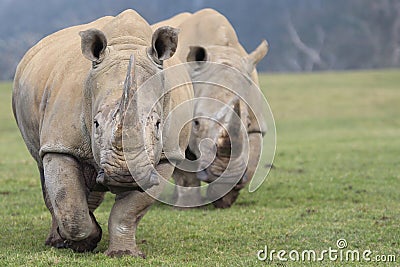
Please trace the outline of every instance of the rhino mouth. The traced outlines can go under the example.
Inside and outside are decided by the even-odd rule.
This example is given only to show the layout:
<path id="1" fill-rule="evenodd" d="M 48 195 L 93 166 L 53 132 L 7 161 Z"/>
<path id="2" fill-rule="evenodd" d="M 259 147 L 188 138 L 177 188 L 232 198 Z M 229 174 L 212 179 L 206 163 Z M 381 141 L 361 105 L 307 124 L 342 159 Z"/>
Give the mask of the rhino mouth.
<path id="1" fill-rule="evenodd" d="M 102 168 L 98 173 L 96 180 L 97 183 L 106 187 L 112 192 L 122 191 L 137 190 L 145 190 L 151 187 L 159 184 L 159 180 L 157 174 L 152 171 L 142 179 L 135 179 L 131 174 L 121 175 L 106 175 Z"/>
<path id="2" fill-rule="evenodd" d="M 199 180 L 210 183 L 218 179 L 218 183 L 243 183 L 247 180 L 246 175 L 247 167 L 244 160 L 240 158 L 235 159 L 229 163 L 229 159 L 225 158 L 219 158 L 217 157 L 208 167 L 196 173 L 196 175 Z"/>

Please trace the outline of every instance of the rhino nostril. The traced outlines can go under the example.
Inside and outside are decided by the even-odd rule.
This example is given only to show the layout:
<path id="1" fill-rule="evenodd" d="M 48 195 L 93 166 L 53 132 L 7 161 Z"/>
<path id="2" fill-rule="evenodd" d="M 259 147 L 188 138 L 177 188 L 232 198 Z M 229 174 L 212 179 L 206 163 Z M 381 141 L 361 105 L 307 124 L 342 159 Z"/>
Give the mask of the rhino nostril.
<path id="1" fill-rule="evenodd" d="M 96 182 L 101 184 L 105 182 L 105 174 L 103 169 L 101 169 L 98 173 L 97 177 L 96 178 Z"/>
<path id="2" fill-rule="evenodd" d="M 198 131 L 200 127 L 200 123 L 199 120 L 194 120 L 193 123 L 193 129 L 196 131 Z"/>
<path id="3" fill-rule="evenodd" d="M 158 132 L 160 128 L 161 120 L 157 120 L 156 124 L 156 128 L 157 132 Z"/>

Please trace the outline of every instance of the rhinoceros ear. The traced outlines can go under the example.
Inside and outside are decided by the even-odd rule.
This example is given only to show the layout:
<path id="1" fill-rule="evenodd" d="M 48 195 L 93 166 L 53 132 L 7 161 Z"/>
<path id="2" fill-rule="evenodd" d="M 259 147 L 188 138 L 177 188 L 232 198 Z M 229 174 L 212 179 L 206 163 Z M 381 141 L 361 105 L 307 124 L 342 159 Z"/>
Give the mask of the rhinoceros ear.
<path id="1" fill-rule="evenodd" d="M 101 62 L 102 61 L 104 56 L 104 52 L 107 46 L 107 40 L 103 32 L 99 30 L 95 29 L 87 29 L 89 30 L 78 32 L 81 37 L 81 46 L 82 54 L 88 59 L 94 63 L 92 64 L 97 64 Z"/>
<path id="2" fill-rule="evenodd" d="M 162 64 L 162 61 L 168 59 L 173 56 L 176 51 L 178 42 L 178 37 L 179 29 L 173 28 L 168 26 L 164 26 L 159 28 L 153 33 L 152 40 L 152 46 L 150 50 L 150 55 L 157 64 Z"/>
<path id="3" fill-rule="evenodd" d="M 205 48 L 200 46 L 190 46 L 189 48 L 189 52 L 187 56 L 187 62 L 198 62 L 207 61 L 208 57 L 207 52 Z"/>
<path id="4" fill-rule="evenodd" d="M 267 41 L 265 40 L 263 40 L 259 46 L 252 52 L 246 57 L 246 61 L 248 62 L 250 66 L 249 67 L 250 72 L 254 69 L 259 62 L 265 57 L 268 52 L 269 48 L 269 45 Z"/>

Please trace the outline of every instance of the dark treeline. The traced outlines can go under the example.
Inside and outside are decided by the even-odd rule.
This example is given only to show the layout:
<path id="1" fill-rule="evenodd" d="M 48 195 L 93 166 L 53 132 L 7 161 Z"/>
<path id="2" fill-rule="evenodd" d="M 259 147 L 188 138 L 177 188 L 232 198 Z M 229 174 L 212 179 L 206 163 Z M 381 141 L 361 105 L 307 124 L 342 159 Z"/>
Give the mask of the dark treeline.
<path id="1" fill-rule="evenodd" d="M 234 26 L 243 45 L 249 51 L 253 50 L 262 39 L 267 39 L 271 46 L 270 54 L 259 65 L 260 71 L 301 71 L 358 69 L 396 67 L 400 67 L 400 1 L 396 0 L 250 0 L 243 1 L 239 0 L 120 0 L 116 1 L 104 0 L 54 0 L 50 1 L 36 0 L 0 0 L 0 79 L 13 79 L 16 65 L 28 48 L 46 35 L 65 27 L 87 22 L 105 15 L 115 15 L 127 8 L 135 9 L 150 23 L 165 19 L 180 12 L 187 11 L 192 12 L 207 7 L 215 8 L 226 16 Z"/>

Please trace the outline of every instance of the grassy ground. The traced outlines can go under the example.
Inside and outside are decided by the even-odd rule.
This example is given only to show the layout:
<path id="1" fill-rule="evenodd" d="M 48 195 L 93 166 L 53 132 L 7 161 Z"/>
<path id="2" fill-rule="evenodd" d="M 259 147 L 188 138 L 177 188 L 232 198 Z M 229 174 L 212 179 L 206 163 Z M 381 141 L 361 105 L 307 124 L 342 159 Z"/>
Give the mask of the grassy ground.
<path id="1" fill-rule="evenodd" d="M 267 245 L 269 250 L 314 250 L 318 253 L 328 248 L 337 249 L 336 240 L 345 238 L 349 246 L 345 250 L 372 250 L 371 259 L 378 255 L 396 255 L 398 263 L 387 263 L 388 267 L 400 265 L 400 82 L 400 71 L 287 75 L 262 75 L 261 86 L 265 91 L 275 117 L 277 128 L 277 151 L 273 169 L 264 184 L 254 193 L 243 192 L 235 205 L 228 210 L 203 209 L 179 211 L 163 205 L 155 205 L 144 218 L 138 230 L 137 239 L 140 247 L 148 256 L 146 260 L 129 258 L 109 259 L 101 253 L 75 254 L 68 250 L 55 250 L 43 245 L 50 223 L 50 217 L 42 199 L 38 172 L 22 141 L 11 114 L 10 99 L 11 83 L 0 84 L 0 266 L 47 266 L 60 265 L 83 266 L 259 266 L 303 266 L 303 262 L 258 261 L 256 253 Z M 106 201 L 95 213 L 104 231 L 104 236 L 96 251 L 105 252 L 108 240 L 107 220 L 113 197 L 109 194 Z M 377 262 L 331 262 L 327 255 L 323 262 L 307 263 L 314 266 L 354 266 L 363 265 L 376 266 Z"/>

